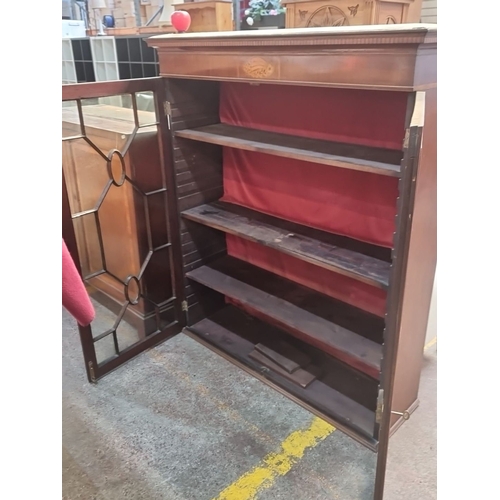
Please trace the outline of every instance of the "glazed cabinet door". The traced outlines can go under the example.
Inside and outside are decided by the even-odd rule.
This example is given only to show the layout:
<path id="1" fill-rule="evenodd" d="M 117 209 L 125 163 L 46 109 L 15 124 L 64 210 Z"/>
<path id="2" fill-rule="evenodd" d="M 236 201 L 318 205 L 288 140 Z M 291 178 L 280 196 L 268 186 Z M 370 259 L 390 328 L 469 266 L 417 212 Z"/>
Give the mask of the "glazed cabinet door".
<path id="1" fill-rule="evenodd" d="M 184 324 L 179 230 L 169 131 L 164 105 L 164 80 L 158 78 L 62 86 L 63 237 L 81 274 L 96 311 L 96 317 L 89 327 L 79 327 L 88 378 L 93 382 L 142 351 L 179 332 Z"/>

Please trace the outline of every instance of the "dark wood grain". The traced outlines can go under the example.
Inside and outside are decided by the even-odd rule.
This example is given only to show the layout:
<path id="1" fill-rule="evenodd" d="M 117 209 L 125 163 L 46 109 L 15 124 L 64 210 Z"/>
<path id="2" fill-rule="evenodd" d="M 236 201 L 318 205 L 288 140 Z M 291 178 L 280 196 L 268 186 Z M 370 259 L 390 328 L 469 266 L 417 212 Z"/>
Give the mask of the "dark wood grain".
<path id="1" fill-rule="evenodd" d="M 263 272 L 257 268 L 237 259 L 226 257 L 187 273 L 187 277 L 224 295 L 236 300 L 244 306 L 267 318 L 275 324 L 315 346 L 320 348 L 365 373 L 375 378 L 379 377 L 382 350 L 380 345 L 359 335 L 354 332 L 298 306 L 276 295 L 271 295 L 259 287 L 244 281 L 245 275 L 249 275 Z M 294 289 L 302 295 L 308 295 L 311 301 L 320 294 L 311 290 L 267 272 L 267 281 L 271 281 L 284 290 Z"/>
<path id="2" fill-rule="evenodd" d="M 384 149 L 332 142 L 324 140 L 314 139 L 252 129 L 219 123 L 194 129 L 177 130 L 176 136 L 187 139 L 256 152 L 315 163 L 384 175 L 398 177 L 400 170 L 400 162 L 402 158 L 402 152 Z"/>
<path id="3" fill-rule="evenodd" d="M 350 377 L 347 366 L 343 371 L 344 377 L 339 376 L 337 389 L 332 388 L 319 379 L 315 380 L 305 389 L 291 382 L 284 377 L 274 372 L 262 370 L 263 365 L 251 359 L 249 355 L 254 351 L 255 344 L 247 337 L 260 333 L 259 337 L 270 338 L 283 336 L 283 332 L 257 319 L 250 317 L 232 306 L 228 306 L 216 314 L 188 328 L 201 340 L 213 346 L 230 357 L 239 361 L 249 368 L 251 373 L 258 374 L 276 384 L 285 391 L 284 394 L 298 402 L 304 402 L 347 433 L 367 445 L 372 447 L 376 444 L 373 438 L 374 412 L 358 402 L 343 394 L 343 388 Z"/>
<path id="4" fill-rule="evenodd" d="M 221 148 L 215 145 L 198 143 L 177 138 L 171 134 L 172 142 L 173 171 L 176 179 L 176 203 L 180 211 L 219 199 L 223 194 L 222 177 L 222 159 Z M 188 127 L 193 127 L 218 121 L 219 91 L 219 84 L 212 82 L 202 82 L 186 80 L 166 80 L 166 96 L 171 108 L 171 130 Z M 207 226 L 203 226 L 184 220 L 180 220 L 180 235 L 182 258 L 181 269 L 183 274 L 225 254 L 225 240 L 222 234 Z M 183 279 L 184 293 L 188 300 L 187 322 L 196 322 L 223 306 L 223 300 L 216 294 L 201 287 L 193 287 L 193 283 Z"/>
<path id="5" fill-rule="evenodd" d="M 387 289 L 390 269 L 389 263 L 327 243 L 325 238 L 318 240 L 302 234 L 306 230 L 297 225 L 298 231 L 292 233 L 288 230 L 272 224 L 263 220 L 256 211 L 238 208 L 226 203 L 212 203 L 193 208 L 181 214 L 185 218 L 266 246 L 300 259 L 383 289 Z"/>

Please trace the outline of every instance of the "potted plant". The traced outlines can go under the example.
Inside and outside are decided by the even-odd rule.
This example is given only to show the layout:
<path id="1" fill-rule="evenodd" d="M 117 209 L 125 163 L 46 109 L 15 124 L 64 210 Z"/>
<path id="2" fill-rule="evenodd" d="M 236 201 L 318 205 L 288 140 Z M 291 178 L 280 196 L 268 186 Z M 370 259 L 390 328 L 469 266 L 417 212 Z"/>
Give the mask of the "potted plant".
<path id="1" fill-rule="evenodd" d="M 242 29 L 277 28 L 285 28 L 285 9 L 281 4 L 281 0 L 250 0 L 248 8 L 244 12 L 244 18 L 242 24 Z"/>

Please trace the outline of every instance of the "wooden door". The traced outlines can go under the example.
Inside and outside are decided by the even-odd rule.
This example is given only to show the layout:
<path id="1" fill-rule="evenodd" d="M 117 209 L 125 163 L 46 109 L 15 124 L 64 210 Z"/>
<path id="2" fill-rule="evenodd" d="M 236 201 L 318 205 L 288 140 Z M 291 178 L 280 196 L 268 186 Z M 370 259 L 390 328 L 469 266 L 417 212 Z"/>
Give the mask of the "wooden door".
<path id="1" fill-rule="evenodd" d="M 140 352 L 179 332 L 185 323 L 183 308 L 183 291 L 178 220 L 174 179 L 172 167 L 169 125 L 164 110 L 164 80 L 158 78 L 62 86 L 63 236 L 79 269 L 96 311 L 96 317 L 89 327 L 79 327 L 88 378 L 93 382 Z"/>
<path id="2" fill-rule="evenodd" d="M 404 296 L 416 294 L 408 299 L 413 303 L 421 299 L 425 294 L 419 295 L 420 290 L 408 290 L 408 260 L 412 238 L 418 243 L 424 243 L 413 228 L 415 216 L 416 196 L 419 187 L 425 184 L 433 174 L 432 169 L 427 165 L 419 171 L 425 113 L 426 92 L 416 92 L 410 96 L 410 106 L 404 144 L 404 155 L 401 165 L 401 169 L 395 239 L 392 254 L 392 261 L 389 290 L 387 301 L 386 323 L 384 337 L 383 358 L 376 413 L 376 421 L 378 438 L 377 459 L 374 500 L 382 500 L 383 496 L 389 443 L 389 439 L 395 428 L 395 417 L 398 417 L 398 392 L 408 390 L 404 374 L 397 372 L 398 361 L 403 364 L 410 363 L 410 359 L 401 359 L 404 352 L 404 345 L 411 341 L 414 332 L 404 330 L 404 317 L 407 312 L 404 308 Z M 405 411 L 399 416 L 405 420 L 409 418 L 409 413 Z M 432 247 L 425 251 L 431 255 Z"/>

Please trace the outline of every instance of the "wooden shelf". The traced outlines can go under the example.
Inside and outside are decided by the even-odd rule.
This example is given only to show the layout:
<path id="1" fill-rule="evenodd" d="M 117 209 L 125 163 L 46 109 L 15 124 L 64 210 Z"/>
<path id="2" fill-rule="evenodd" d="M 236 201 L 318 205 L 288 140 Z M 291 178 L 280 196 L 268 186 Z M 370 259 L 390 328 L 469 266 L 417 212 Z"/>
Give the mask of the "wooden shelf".
<path id="1" fill-rule="evenodd" d="M 261 318 L 335 357 L 374 378 L 379 378 L 382 353 L 381 345 L 333 321 L 331 314 L 332 299 L 322 294 L 232 257 L 226 257 L 186 273 L 187 277 L 228 297 L 235 300 L 254 315 Z M 361 319 L 364 314 L 360 311 Z"/>
<path id="2" fill-rule="evenodd" d="M 336 388 L 329 385 L 320 377 L 305 388 L 291 382 L 283 376 L 264 367 L 250 356 L 255 347 L 256 338 L 272 339 L 286 337 L 286 333 L 255 318 L 250 317 L 236 307 L 229 305 L 208 318 L 202 320 L 194 325 L 187 327 L 187 331 L 208 346 L 234 363 L 238 364 L 257 377 L 271 383 L 275 387 L 296 401 L 305 402 L 304 406 L 310 410 L 320 411 L 325 419 L 340 427 L 350 435 L 372 448 L 377 445 L 373 437 L 375 418 L 374 412 L 356 400 L 370 398 L 376 384 L 372 388 L 368 378 L 361 392 L 359 380 L 357 385 L 359 394 L 355 394 L 355 400 L 342 392 L 353 386 L 353 380 L 348 368 L 339 365 L 335 372 Z"/>
<path id="3" fill-rule="evenodd" d="M 183 212 L 182 216 L 187 219 L 266 246 L 300 259 L 383 289 L 387 289 L 389 281 L 390 263 L 360 253 L 336 246 L 328 241 L 328 235 L 324 233 L 324 238 L 316 239 L 306 234 L 308 229 L 295 224 L 297 231 L 290 232 L 290 224 L 283 224 L 287 227 L 280 227 L 281 223 L 279 219 L 262 214 L 253 210 L 225 203 L 218 202 L 200 206 Z M 321 236 L 322 231 L 314 231 L 314 236 Z"/>
<path id="4" fill-rule="evenodd" d="M 181 130 L 175 133 L 177 137 L 245 150 L 252 151 L 337 167 L 396 177 L 400 176 L 400 162 L 402 158 L 402 151 L 397 151 L 349 144 L 335 143 L 330 141 L 307 138 L 228 125 L 219 123 L 198 128 Z"/>

